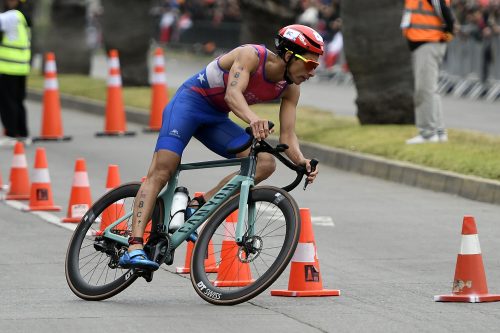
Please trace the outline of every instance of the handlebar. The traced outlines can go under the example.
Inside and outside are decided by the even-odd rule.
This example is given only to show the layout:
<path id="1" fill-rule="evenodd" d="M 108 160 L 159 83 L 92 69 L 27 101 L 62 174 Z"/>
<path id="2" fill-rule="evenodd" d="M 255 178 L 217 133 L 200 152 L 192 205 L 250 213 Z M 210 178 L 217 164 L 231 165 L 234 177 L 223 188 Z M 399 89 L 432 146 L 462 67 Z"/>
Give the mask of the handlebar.
<path id="1" fill-rule="evenodd" d="M 264 140 L 258 140 L 253 137 L 253 133 L 251 127 L 247 127 L 245 130 L 250 137 L 248 141 L 244 145 L 227 151 L 231 153 L 235 153 L 243 151 L 250 147 L 251 147 L 250 155 L 257 156 L 258 153 L 264 152 L 272 154 L 274 156 L 286 166 L 297 173 L 295 180 L 287 186 L 282 187 L 283 190 L 289 192 L 296 188 L 300 183 L 305 175 L 310 175 L 305 166 L 301 165 L 297 165 L 281 154 L 284 151 L 290 147 L 285 144 L 279 144 L 274 147 L 272 146 Z M 312 173 L 315 170 L 319 162 L 315 159 L 311 159 L 310 164 Z M 274 128 L 274 124 L 269 120 L 269 129 Z M 308 184 L 307 179 L 305 179 L 303 190 L 305 190 Z"/>

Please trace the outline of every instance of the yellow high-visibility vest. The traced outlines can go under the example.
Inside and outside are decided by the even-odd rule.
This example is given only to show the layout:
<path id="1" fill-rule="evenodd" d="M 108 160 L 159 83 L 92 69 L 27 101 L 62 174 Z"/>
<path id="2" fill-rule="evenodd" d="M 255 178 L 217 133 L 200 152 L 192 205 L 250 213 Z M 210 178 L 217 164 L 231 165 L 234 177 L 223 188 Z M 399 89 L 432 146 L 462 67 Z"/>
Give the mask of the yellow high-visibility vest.
<path id="1" fill-rule="evenodd" d="M 30 60 L 31 56 L 30 43 L 30 30 L 24 16 L 21 12 L 16 10 L 16 15 L 18 16 L 17 33 L 17 38 L 14 40 L 9 40 L 7 33 L 3 33 L 3 38 L 0 44 L 0 74 L 19 75 L 28 75 L 30 71 Z"/>
<path id="2" fill-rule="evenodd" d="M 405 0 L 405 15 L 411 15 L 407 25 L 403 27 L 403 33 L 405 37 L 411 41 L 417 42 L 422 41 L 436 42 L 439 41 L 444 40 L 444 22 L 435 12 L 434 8 L 429 4 L 427 0 Z M 450 0 L 446 0 L 446 4 L 450 6 Z"/>

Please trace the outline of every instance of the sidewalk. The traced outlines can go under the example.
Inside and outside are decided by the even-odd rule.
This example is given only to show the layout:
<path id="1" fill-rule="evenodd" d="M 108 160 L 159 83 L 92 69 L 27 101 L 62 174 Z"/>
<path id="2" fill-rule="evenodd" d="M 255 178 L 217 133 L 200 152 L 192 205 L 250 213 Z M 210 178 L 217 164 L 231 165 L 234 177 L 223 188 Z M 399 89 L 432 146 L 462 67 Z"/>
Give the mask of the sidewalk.
<path id="1" fill-rule="evenodd" d="M 435 191 L 443 192 L 486 203 L 500 204 L 500 182 L 477 177 L 469 176 L 387 159 L 371 155 L 351 152 L 347 150 L 332 148 L 312 143 L 302 142 L 301 147 L 305 155 L 317 158 L 321 164 L 352 172 L 379 178 L 390 181 Z M 82 98 L 61 94 L 61 106 L 103 116 L 105 108 L 105 103 Z M 126 107 L 126 116 L 128 121 L 138 123 L 146 126 L 149 121 L 149 111 L 130 107 Z M 42 101 L 43 93 L 39 91 L 28 90 L 28 99 L 38 102 Z"/>

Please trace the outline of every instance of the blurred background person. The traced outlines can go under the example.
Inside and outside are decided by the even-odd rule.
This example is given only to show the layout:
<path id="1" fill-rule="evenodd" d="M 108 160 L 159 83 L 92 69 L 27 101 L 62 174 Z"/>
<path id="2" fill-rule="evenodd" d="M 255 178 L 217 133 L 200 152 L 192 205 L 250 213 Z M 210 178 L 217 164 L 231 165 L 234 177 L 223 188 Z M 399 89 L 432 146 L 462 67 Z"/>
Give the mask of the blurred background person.
<path id="1" fill-rule="evenodd" d="M 454 18 L 450 8 L 450 0 L 405 0 L 405 7 L 402 19 L 401 26 L 404 35 L 408 41 L 412 56 L 413 70 L 415 83 L 414 87 L 415 119 L 419 134 L 405 142 L 409 144 L 416 144 L 442 142 L 449 141 L 444 125 L 440 96 L 438 90 L 439 67 L 442 63 L 446 50 L 446 42 L 451 41 L 454 31 Z"/>
<path id="2" fill-rule="evenodd" d="M 3 0 L 3 11 L 0 15 L 0 31 L 2 35 L 0 45 L 0 114 L 4 129 L 5 137 L 1 139 L 0 145 L 7 146 L 13 146 L 17 140 L 23 140 L 27 145 L 32 141 L 28 138 L 27 117 L 24 102 L 26 95 L 26 78 L 30 71 L 31 47 L 30 38 L 31 40 L 30 29 L 31 23 L 29 18 L 23 11 L 23 1 L 17 0 Z"/>

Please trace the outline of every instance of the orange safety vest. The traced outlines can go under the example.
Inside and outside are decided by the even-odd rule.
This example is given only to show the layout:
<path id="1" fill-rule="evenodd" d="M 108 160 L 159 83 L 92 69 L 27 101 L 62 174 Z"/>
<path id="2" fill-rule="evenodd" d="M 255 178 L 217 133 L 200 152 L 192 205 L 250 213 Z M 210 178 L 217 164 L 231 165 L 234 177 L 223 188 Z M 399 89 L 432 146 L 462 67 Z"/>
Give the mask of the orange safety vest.
<path id="1" fill-rule="evenodd" d="M 435 12 L 433 6 L 431 6 L 427 0 L 405 0 L 405 15 L 411 15 L 410 18 L 409 25 L 403 28 L 403 34 L 408 40 L 417 42 L 420 41 L 425 41 L 436 42 L 444 40 L 444 22 Z M 450 0 L 445 0 L 448 7 L 450 4 Z"/>

